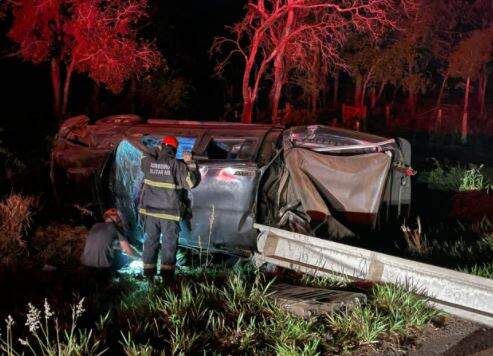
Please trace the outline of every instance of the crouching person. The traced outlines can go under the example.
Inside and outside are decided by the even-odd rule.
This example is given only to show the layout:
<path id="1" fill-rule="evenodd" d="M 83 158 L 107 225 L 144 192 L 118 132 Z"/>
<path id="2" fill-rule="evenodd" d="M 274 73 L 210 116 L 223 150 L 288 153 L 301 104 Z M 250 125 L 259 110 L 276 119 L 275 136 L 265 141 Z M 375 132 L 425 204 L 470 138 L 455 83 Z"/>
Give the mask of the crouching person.
<path id="1" fill-rule="evenodd" d="M 122 252 L 130 258 L 140 258 L 139 254 L 129 243 L 127 239 L 122 233 L 122 220 L 118 210 L 113 208 L 106 211 L 103 216 L 104 222 L 97 223 L 92 227 L 87 236 L 81 262 L 87 267 L 100 268 L 110 270 L 116 270 L 124 266 L 126 261 L 118 250 Z"/>
<path id="2" fill-rule="evenodd" d="M 183 218 L 187 207 L 187 190 L 195 187 L 200 177 L 196 164 L 191 161 L 190 153 L 184 153 L 183 158 L 188 164 L 175 158 L 179 142 L 172 136 L 168 136 L 163 139 L 161 146 L 143 156 L 141 163 L 141 169 L 144 175 L 144 183 L 140 203 L 140 212 L 144 222 L 145 236 L 143 251 L 144 275 L 152 280 L 157 272 L 157 264 L 159 249 L 161 249 L 161 275 L 165 282 L 172 281 L 174 277 L 180 227 L 180 222 Z"/>

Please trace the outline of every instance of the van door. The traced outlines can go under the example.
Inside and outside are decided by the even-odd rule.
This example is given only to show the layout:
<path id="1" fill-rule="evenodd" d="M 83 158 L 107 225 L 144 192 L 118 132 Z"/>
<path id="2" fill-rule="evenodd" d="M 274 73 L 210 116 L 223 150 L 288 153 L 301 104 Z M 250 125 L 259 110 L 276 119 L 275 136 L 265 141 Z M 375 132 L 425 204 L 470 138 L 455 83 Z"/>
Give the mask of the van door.
<path id="1" fill-rule="evenodd" d="M 250 251 L 255 248 L 257 234 L 253 227 L 254 221 L 256 193 L 259 181 L 259 172 L 255 159 L 259 147 L 260 137 L 214 137 L 210 136 L 205 138 L 206 142 L 203 146 L 203 152 L 199 152 L 198 164 L 200 168 L 201 178 L 200 184 L 190 193 L 192 210 L 191 229 L 186 233 L 181 234 L 180 243 L 184 245 L 241 253 L 242 249 Z"/>

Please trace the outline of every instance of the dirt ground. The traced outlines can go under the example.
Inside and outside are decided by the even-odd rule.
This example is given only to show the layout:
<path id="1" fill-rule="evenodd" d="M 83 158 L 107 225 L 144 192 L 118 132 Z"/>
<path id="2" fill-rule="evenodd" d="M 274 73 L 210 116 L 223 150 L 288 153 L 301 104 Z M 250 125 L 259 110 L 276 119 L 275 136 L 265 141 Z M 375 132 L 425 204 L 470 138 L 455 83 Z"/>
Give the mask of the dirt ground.
<path id="1" fill-rule="evenodd" d="M 416 347 L 408 352 L 407 355 L 412 356 L 439 355 L 447 356 L 470 355 L 482 356 L 493 355 L 493 329 L 489 328 L 470 322 L 454 318 L 450 318 L 442 328 L 428 327 L 418 342 Z"/>

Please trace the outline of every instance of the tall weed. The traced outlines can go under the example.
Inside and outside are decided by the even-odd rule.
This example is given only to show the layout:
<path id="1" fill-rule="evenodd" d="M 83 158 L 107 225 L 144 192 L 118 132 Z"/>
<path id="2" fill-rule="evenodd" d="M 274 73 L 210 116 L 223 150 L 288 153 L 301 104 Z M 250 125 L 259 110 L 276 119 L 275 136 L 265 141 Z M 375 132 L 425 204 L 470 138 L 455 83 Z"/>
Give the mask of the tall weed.
<path id="1" fill-rule="evenodd" d="M 427 184 L 430 189 L 449 191 L 469 191 L 486 190 L 491 188 L 491 184 L 483 174 L 481 171 L 483 167 L 483 165 L 466 168 L 460 165 L 445 165 L 434 159 L 435 168 L 428 172 L 424 172 L 417 177 L 419 181 Z"/>
<path id="2" fill-rule="evenodd" d="M 15 262 L 19 256 L 26 253 L 27 249 L 25 235 L 30 227 L 32 222 L 33 212 L 37 205 L 37 200 L 32 197 L 24 196 L 17 194 L 12 194 L 8 197 L 0 202 L 0 254 L 1 258 L 0 262 L 3 264 L 11 264 Z"/>

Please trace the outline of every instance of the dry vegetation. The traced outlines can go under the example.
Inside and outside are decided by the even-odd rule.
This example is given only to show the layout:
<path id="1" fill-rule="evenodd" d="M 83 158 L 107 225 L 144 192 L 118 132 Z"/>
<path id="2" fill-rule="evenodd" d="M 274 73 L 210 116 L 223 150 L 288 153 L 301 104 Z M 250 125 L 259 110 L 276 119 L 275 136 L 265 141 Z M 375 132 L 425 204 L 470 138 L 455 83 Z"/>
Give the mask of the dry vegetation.
<path id="1" fill-rule="evenodd" d="M 423 226 L 418 218 L 416 227 L 411 227 L 406 225 L 402 226 L 403 235 L 406 242 L 406 246 L 407 250 L 400 251 L 400 254 L 407 258 L 417 259 L 424 262 L 445 267 L 488 278 L 493 278 L 493 264 L 492 260 L 493 252 L 493 220 L 485 218 L 480 221 L 472 223 L 462 223 L 458 221 L 446 223 L 442 223 L 436 226 Z"/>
<path id="2" fill-rule="evenodd" d="M 37 230 L 33 238 L 33 248 L 36 252 L 36 257 L 40 263 L 57 266 L 58 267 L 63 266 L 64 268 L 71 267 L 78 265 L 84 246 L 85 237 L 88 231 L 84 226 L 73 226 L 65 224 L 56 224 L 45 227 L 42 227 Z"/>
<path id="3" fill-rule="evenodd" d="M 33 212 L 37 205 L 37 200 L 32 197 L 27 197 L 17 194 L 12 194 L 4 200 L 0 202 L 0 255 L 1 257 L 0 264 L 7 265 L 15 263 L 17 259 L 27 254 L 26 234 L 31 225 Z"/>
<path id="4" fill-rule="evenodd" d="M 34 232 L 33 223 L 33 218 L 38 208 L 38 199 L 18 194 L 12 194 L 0 202 L 0 265 L 13 268 L 47 264 L 51 265 L 67 267 L 79 265 L 79 260 L 82 250 L 87 229 L 82 226 L 74 226 L 66 224 L 52 224 L 46 227 L 38 227 Z"/>

